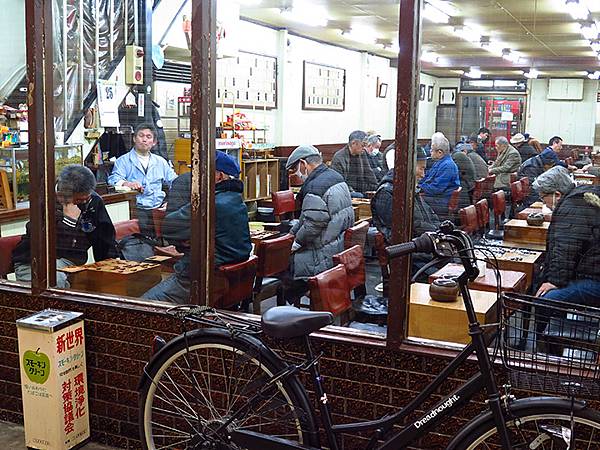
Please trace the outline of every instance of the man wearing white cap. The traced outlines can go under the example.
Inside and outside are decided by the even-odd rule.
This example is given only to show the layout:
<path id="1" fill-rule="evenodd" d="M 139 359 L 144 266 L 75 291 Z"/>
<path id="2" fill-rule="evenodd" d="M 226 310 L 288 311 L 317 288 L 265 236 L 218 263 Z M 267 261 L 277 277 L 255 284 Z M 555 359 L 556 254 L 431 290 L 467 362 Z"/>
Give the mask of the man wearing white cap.
<path id="1" fill-rule="evenodd" d="M 517 149 L 521 157 L 522 162 L 523 162 L 532 157 L 538 155 L 534 148 L 530 145 L 524 135 L 520 133 L 516 133 L 510 140 L 510 144 Z"/>

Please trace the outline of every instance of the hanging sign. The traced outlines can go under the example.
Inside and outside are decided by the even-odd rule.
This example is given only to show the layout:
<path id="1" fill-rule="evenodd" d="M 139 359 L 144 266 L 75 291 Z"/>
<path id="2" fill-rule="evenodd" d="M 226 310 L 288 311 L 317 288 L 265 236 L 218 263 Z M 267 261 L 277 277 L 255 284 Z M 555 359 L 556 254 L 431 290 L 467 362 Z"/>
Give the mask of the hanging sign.
<path id="1" fill-rule="evenodd" d="M 100 118 L 100 127 L 120 127 L 118 110 L 120 102 L 120 98 L 117 94 L 117 83 L 113 81 L 103 80 L 97 80 L 98 104 L 98 110 Z"/>

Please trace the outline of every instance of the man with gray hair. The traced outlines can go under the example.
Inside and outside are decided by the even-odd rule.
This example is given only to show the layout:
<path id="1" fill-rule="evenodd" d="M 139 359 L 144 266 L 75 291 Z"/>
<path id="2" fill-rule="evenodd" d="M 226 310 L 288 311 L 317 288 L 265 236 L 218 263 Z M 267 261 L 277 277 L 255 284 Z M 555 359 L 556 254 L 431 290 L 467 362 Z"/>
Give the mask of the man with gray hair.
<path id="1" fill-rule="evenodd" d="M 502 136 L 495 139 L 495 144 L 498 156 L 489 169 L 489 173 L 496 175 L 494 186 L 495 189 L 502 189 L 508 193 L 510 193 L 510 175 L 517 172 L 521 164 L 521 157 L 518 151 L 512 146 L 510 144 L 507 138 Z"/>
<path id="2" fill-rule="evenodd" d="M 432 136 L 431 143 L 431 157 L 434 163 L 421 180 L 418 185 L 426 201 L 442 221 L 449 218 L 448 209 L 448 202 L 453 191 L 460 187 L 459 171 L 449 152 L 450 148 L 448 139 L 441 132 L 437 132 Z"/>
<path id="3" fill-rule="evenodd" d="M 552 218 L 548 231 L 546 244 L 547 249 L 542 276 L 542 283 L 536 295 L 555 300 L 598 307 L 600 306 L 600 187 L 588 185 L 575 187 L 567 169 L 560 166 L 555 166 L 536 178 L 533 186 L 546 206 L 553 210 Z M 543 309 L 544 301 L 539 299 L 537 309 L 538 332 L 543 331 L 547 317 L 552 311 Z"/>
<path id="4" fill-rule="evenodd" d="M 380 135 L 372 134 L 367 137 L 367 143 L 366 147 L 367 157 L 371 168 L 376 178 L 379 183 L 383 177 L 386 173 L 383 167 L 383 155 L 380 151 L 380 149 L 382 142 Z"/>
<path id="5" fill-rule="evenodd" d="M 92 246 L 95 262 L 118 256 L 115 239 L 115 230 L 101 197 L 95 193 L 96 179 L 92 172 L 86 167 L 75 164 L 64 166 L 59 175 L 56 187 L 56 268 L 60 269 L 68 266 L 86 264 L 88 257 L 88 249 Z M 26 232 L 21 241 L 13 251 L 12 255 L 16 278 L 20 281 L 31 281 L 30 222 L 26 226 Z M 65 273 L 57 270 L 57 288 L 68 288 L 69 284 Z"/>
<path id="6" fill-rule="evenodd" d="M 331 168 L 341 174 L 351 191 L 352 197 L 364 197 L 366 192 L 373 191 L 377 189 L 378 182 L 369 162 L 365 148 L 367 141 L 367 135 L 364 131 L 356 130 L 349 134 L 348 144 L 334 154 L 331 165 Z"/>
<path id="7" fill-rule="evenodd" d="M 354 219 L 350 192 L 341 175 L 323 164 L 319 151 L 313 145 L 303 145 L 296 148 L 287 160 L 286 169 L 295 173 L 304 182 L 297 196 L 297 203 L 301 205 L 301 213 L 298 221 L 289 232 L 296 237 L 292 248 L 293 253 L 291 271 L 294 280 L 291 287 L 286 287 L 286 297 L 297 300 L 301 294 L 307 290 L 307 278 L 333 267 L 332 256 L 344 250 L 344 232 L 353 225 Z"/>

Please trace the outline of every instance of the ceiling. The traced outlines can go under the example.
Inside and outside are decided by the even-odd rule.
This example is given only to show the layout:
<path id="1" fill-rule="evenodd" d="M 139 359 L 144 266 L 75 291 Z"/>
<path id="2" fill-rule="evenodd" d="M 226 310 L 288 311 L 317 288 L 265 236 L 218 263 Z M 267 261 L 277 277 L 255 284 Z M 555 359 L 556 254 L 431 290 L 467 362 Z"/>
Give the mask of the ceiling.
<path id="1" fill-rule="evenodd" d="M 543 76 L 584 77 L 587 71 L 599 70 L 600 61 L 590 46 L 590 42 L 583 37 L 577 23 L 571 16 L 561 0 L 430 0 L 451 8 L 450 24 L 442 24 L 423 19 L 422 49 L 427 52 L 435 52 L 436 63 L 422 61 L 422 71 L 437 76 L 458 76 L 470 67 L 479 67 L 484 76 L 514 77 L 522 75 L 522 71 L 533 67 Z M 350 48 L 364 51 L 394 59 L 398 49 L 388 47 L 398 42 L 399 0 L 294 0 L 309 2 L 313 16 L 318 16 L 319 8 L 326 10 L 328 21 L 326 26 L 309 26 L 293 20 L 300 15 L 282 15 L 280 11 L 291 6 L 293 0 L 263 0 L 256 5 L 242 4 L 241 11 L 242 18 L 280 28 L 286 28 L 293 33 Z M 365 26 L 374 33 L 377 40 L 370 44 L 353 40 L 341 31 Z M 468 41 L 472 33 L 460 25 L 466 25 L 486 36 L 501 50 L 495 54 L 482 48 L 480 44 Z M 600 22 L 600 0 L 579 0 L 587 3 L 593 19 Z M 513 62 L 501 57 L 502 48 L 509 48 L 521 57 L 519 61 Z"/>

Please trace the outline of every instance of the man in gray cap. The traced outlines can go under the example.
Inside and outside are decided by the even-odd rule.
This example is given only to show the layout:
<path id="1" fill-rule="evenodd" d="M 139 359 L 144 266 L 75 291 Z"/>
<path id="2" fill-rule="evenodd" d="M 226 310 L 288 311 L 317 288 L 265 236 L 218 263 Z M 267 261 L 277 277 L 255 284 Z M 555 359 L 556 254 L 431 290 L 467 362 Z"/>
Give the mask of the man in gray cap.
<path id="1" fill-rule="evenodd" d="M 297 203 L 301 205 L 301 213 L 298 221 L 289 232 L 296 236 L 292 249 L 293 253 L 291 271 L 294 281 L 292 288 L 286 286 L 286 296 L 290 298 L 297 297 L 307 290 L 307 278 L 333 267 L 332 256 L 344 250 L 344 231 L 353 225 L 354 217 L 349 188 L 340 174 L 328 168 L 323 162 L 320 152 L 313 145 L 303 145 L 296 148 L 287 160 L 286 169 L 294 173 L 303 180 L 303 185 L 297 196 Z"/>
<path id="2" fill-rule="evenodd" d="M 352 197 L 364 197 L 367 191 L 376 191 L 378 182 L 369 162 L 367 154 L 365 150 L 367 135 L 364 131 L 356 130 L 349 134 L 348 144 L 334 154 L 331 165 L 331 168 L 341 174 L 352 192 Z"/>
<path id="3" fill-rule="evenodd" d="M 533 184 L 546 206 L 553 210 L 552 218 L 547 236 L 547 250 L 542 277 L 543 282 L 535 295 L 561 301 L 600 307 L 600 187 L 590 185 L 575 187 L 567 169 L 560 166 L 555 166 L 539 176 Z M 547 317 L 551 312 L 543 308 L 544 302 L 540 299 L 538 308 L 538 331 L 543 331 Z"/>

